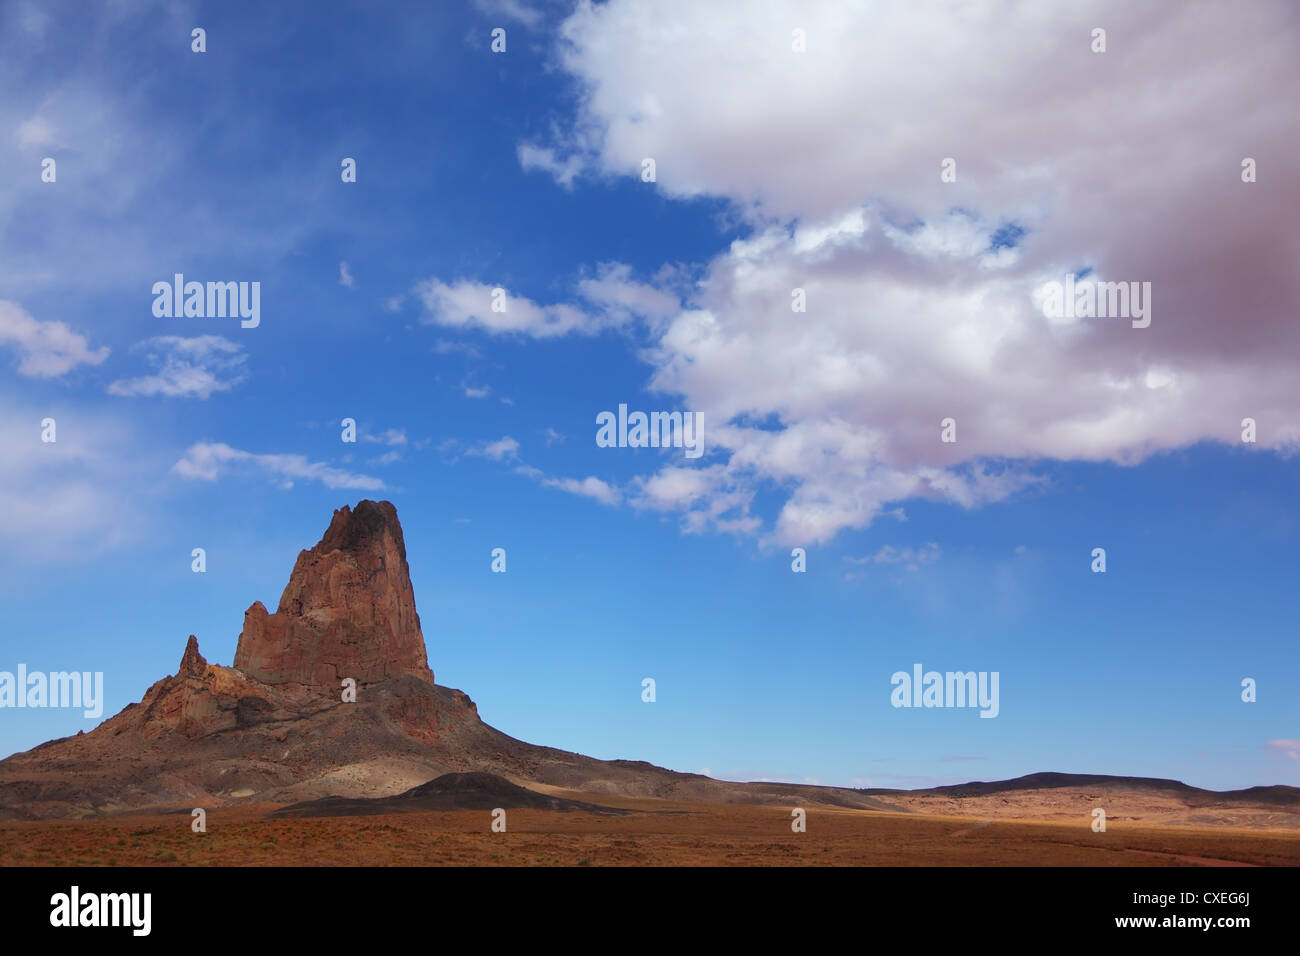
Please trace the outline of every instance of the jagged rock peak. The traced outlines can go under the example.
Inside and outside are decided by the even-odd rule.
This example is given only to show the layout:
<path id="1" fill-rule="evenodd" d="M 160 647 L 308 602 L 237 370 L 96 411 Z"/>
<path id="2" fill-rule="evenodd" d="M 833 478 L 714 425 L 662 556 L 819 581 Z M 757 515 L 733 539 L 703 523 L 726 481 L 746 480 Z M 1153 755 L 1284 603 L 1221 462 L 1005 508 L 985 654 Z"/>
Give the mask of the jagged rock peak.
<path id="1" fill-rule="evenodd" d="M 351 677 L 364 684 L 410 674 L 433 684 L 413 594 L 402 530 L 392 503 L 367 501 L 336 510 L 324 535 L 314 547 L 300 553 L 275 614 L 268 614 L 261 602 L 255 602 L 247 611 L 235 658 L 235 667 L 260 682 L 336 689 L 343 678 Z"/>
<path id="2" fill-rule="evenodd" d="M 402 561 L 406 561 L 406 553 L 402 531 L 395 507 L 388 501 L 361 500 L 353 510 L 346 505 L 334 511 L 330 525 L 319 543 L 311 550 L 322 555 L 335 550 L 354 551 L 366 548 L 373 539 L 381 539 L 385 532 L 391 536 Z"/>
<path id="3" fill-rule="evenodd" d="M 177 675 L 183 677 L 187 676 L 200 677 L 207 671 L 208 663 L 200 652 L 196 636 L 190 635 L 188 639 Z"/>

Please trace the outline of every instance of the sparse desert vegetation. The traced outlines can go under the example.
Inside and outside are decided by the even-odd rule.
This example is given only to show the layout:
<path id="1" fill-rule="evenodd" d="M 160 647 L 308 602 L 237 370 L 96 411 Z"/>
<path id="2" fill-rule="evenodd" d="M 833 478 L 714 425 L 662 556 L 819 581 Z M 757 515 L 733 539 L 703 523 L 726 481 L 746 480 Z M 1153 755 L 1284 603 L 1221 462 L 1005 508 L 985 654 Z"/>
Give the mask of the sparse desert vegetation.
<path id="1" fill-rule="evenodd" d="M 891 865 L 1026 866 L 1300 865 L 1300 831 L 1282 830 L 1170 827 L 1115 823 L 1104 833 L 1093 833 L 1087 823 L 1001 820 L 851 810 L 808 808 L 807 833 L 791 833 L 789 811 L 779 807 L 675 804 L 649 800 L 620 800 L 618 805 L 639 811 L 620 816 L 527 809 L 509 810 L 507 833 L 491 833 L 489 812 L 473 810 L 301 819 L 269 819 L 267 806 L 211 811 L 206 833 L 192 833 L 188 814 L 0 823 L 0 866 L 133 865 L 156 866 L 358 865 L 611 866 L 732 865 L 886 866 Z"/>

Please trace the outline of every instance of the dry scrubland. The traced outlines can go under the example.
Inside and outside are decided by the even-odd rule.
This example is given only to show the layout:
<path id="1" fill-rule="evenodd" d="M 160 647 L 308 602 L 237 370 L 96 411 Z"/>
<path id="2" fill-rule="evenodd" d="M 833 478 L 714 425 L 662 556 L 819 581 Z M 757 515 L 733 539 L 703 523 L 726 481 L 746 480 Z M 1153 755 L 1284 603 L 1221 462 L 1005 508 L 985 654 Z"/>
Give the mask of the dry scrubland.
<path id="1" fill-rule="evenodd" d="M 791 833 L 788 808 L 675 804 L 658 801 L 624 800 L 607 802 L 640 811 L 621 816 L 519 809 L 508 811 L 508 833 L 490 833 L 490 813 L 478 810 L 309 819 L 266 819 L 269 806 L 210 811 L 207 834 L 191 833 L 188 813 L 79 820 L 0 823 L 0 865 L 134 865 L 189 866 L 296 865 L 319 866 L 354 865 L 658 866 L 667 865 L 946 865 L 965 866 L 1300 865 L 1300 831 L 1179 827 L 1113 822 L 1105 834 L 1092 833 L 1087 820 L 1068 823 L 808 808 L 807 833 Z"/>

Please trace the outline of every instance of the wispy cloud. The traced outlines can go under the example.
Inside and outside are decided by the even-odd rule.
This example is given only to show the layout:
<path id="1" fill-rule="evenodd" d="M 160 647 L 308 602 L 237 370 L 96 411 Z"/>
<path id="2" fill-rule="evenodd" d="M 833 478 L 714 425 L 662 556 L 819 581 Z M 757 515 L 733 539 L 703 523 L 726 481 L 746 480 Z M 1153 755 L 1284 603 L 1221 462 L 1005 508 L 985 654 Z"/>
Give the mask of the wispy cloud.
<path id="1" fill-rule="evenodd" d="M 1281 738 L 1268 741 L 1267 748 L 1273 752 L 1287 758 L 1294 760 L 1300 760 L 1300 739 L 1294 739 Z"/>
<path id="2" fill-rule="evenodd" d="M 509 436 L 504 436 L 496 441 L 485 442 L 467 449 L 466 454 L 473 456 L 482 457 L 497 461 L 513 458 L 517 458 L 520 445 L 517 440 Z"/>
<path id="3" fill-rule="evenodd" d="M 917 571 L 921 565 L 932 563 L 941 557 L 942 551 L 936 543 L 930 542 L 917 548 L 909 547 L 897 548 L 890 545 L 883 546 L 873 555 L 861 557 L 845 556 L 844 560 L 854 565 L 882 564 L 889 565 L 902 565 L 909 571 Z"/>
<path id="4" fill-rule="evenodd" d="M 458 342 L 441 339 L 435 342 L 433 350 L 436 354 L 463 354 L 475 358 L 480 357 L 481 353 L 477 347 L 469 343 Z"/>
<path id="5" fill-rule="evenodd" d="M 390 446 L 399 446 L 407 444 L 408 439 L 404 429 L 388 428 L 382 432 L 375 434 L 366 433 L 361 436 L 363 442 L 383 444 Z"/>
<path id="6" fill-rule="evenodd" d="M 550 174 L 559 184 L 567 189 L 572 189 L 574 180 L 584 169 L 584 160 L 577 153 L 560 160 L 553 148 L 522 143 L 517 147 L 517 155 L 521 168 L 525 171 L 537 170 Z"/>
<path id="7" fill-rule="evenodd" d="M 106 388 L 110 394 L 122 396 L 161 396 L 206 399 L 216 392 L 230 390 L 248 378 L 244 366 L 246 355 L 241 345 L 220 336 L 205 335 L 194 337 L 165 336 L 148 339 L 135 346 L 134 351 L 145 351 L 147 363 L 157 370 L 154 374 L 133 378 L 117 379 Z"/>
<path id="8" fill-rule="evenodd" d="M 545 487 L 555 488 L 578 496 L 590 498 L 606 505 L 617 505 L 622 501 L 622 495 L 618 488 L 594 476 L 589 476 L 583 479 L 541 477 L 540 482 Z"/>
<path id="9" fill-rule="evenodd" d="M 92 349 L 84 336 L 73 331 L 61 321 L 41 321 L 34 318 L 17 303 L 9 300 L 0 300 L 0 345 L 12 346 L 19 354 L 18 374 L 36 378 L 57 378 L 79 365 L 100 365 L 111 353 L 108 347 Z"/>
<path id="10" fill-rule="evenodd" d="M 534 6 L 521 0 L 474 0 L 475 6 L 484 13 L 501 16 L 511 20 L 519 22 L 528 27 L 534 27 L 542 20 L 542 12 Z"/>
<path id="11" fill-rule="evenodd" d="M 296 480 L 316 481 L 331 489 L 348 489 L 372 491 L 382 490 L 386 487 L 383 481 L 376 477 L 348 472 L 322 462 L 313 462 L 299 454 L 259 454 L 237 449 L 223 443 L 200 442 L 190 446 L 182 458 L 173 465 L 171 471 L 181 477 L 212 482 L 225 475 L 238 471 L 260 471 L 273 477 L 282 488 L 292 488 Z"/>

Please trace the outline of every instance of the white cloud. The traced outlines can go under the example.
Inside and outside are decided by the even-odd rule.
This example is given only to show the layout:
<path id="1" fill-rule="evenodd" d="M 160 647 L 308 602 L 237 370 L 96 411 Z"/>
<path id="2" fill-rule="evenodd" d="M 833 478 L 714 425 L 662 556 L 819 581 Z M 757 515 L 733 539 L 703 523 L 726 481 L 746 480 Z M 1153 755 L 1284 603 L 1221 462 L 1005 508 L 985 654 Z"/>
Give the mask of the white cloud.
<path id="1" fill-rule="evenodd" d="M 517 154 L 521 167 L 524 171 L 539 170 L 549 174 L 562 186 L 571 189 L 575 178 L 582 172 L 584 164 L 582 158 L 575 154 L 560 160 L 553 149 L 529 144 L 520 144 L 517 149 Z"/>
<path id="2" fill-rule="evenodd" d="M 654 286 L 636 281 L 631 276 L 631 266 L 621 263 L 602 263 L 598 269 L 596 277 L 583 279 L 578 284 L 578 292 L 588 302 L 600 308 L 607 320 L 615 324 L 622 324 L 634 316 L 645 320 L 652 326 L 671 318 L 680 311 L 681 305 L 676 297 Z"/>
<path id="3" fill-rule="evenodd" d="M 469 357 L 476 358 L 481 356 L 480 350 L 472 344 L 445 340 L 437 340 L 434 345 L 434 349 L 435 354 L 464 354 Z"/>
<path id="4" fill-rule="evenodd" d="M 594 476 L 581 479 L 548 477 L 540 468 L 520 463 L 513 469 L 515 473 L 523 475 L 537 481 L 544 487 L 553 488 L 583 497 L 590 498 L 606 505 L 615 506 L 621 503 L 623 499 L 622 492 L 616 487 Z"/>
<path id="5" fill-rule="evenodd" d="M 517 457 L 520 446 L 518 441 L 509 436 L 504 436 L 496 441 L 486 442 L 467 450 L 466 454 L 490 459 L 498 461 Z"/>
<path id="6" fill-rule="evenodd" d="M 206 399 L 214 393 L 231 389 L 247 378 L 244 368 L 246 356 L 241 345 L 219 336 L 206 335 L 194 337 L 164 336 L 141 341 L 134 349 L 146 351 L 146 361 L 158 371 L 154 374 L 135 378 L 115 380 L 108 387 L 108 393 L 121 396 L 148 396 L 189 397 Z"/>
<path id="7" fill-rule="evenodd" d="M 591 316 L 571 304 L 539 305 L 522 296 L 512 295 L 506 290 L 505 311 L 492 311 L 494 286 L 462 279 L 450 285 L 431 278 L 418 284 L 415 291 L 426 308 L 426 321 L 448 327 L 463 328 L 480 328 L 493 333 L 519 333 L 538 338 L 556 337 L 570 333 L 595 334 L 610 323 L 600 318 Z"/>
<path id="8" fill-rule="evenodd" d="M 542 17 L 541 11 L 522 0 L 474 0 L 475 6 L 485 13 L 492 15 L 499 15 L 519 22 L 528 27 L 535 27 L 540 21 Z"/>
<path id="9" fill-rule="evenodd" d="M 1285 450 L 1300 440 L 1300 394 L 1294 387 L 1294 356 L 1300 349 L 1300 236 L 1288 211 L 1300 205 L 1300 183 L 1288 175 L 1250 185 L 1240 182 L 1239 156 L 1288 157 L 1300 152 L 1300 124 L 1273 109 L 1269 90 L 1294 84 L 1299 23 L 1286 3 L 1260 2 L 1249 19 L 1212 5 L 1170 5 L 1156 30 L 1139 9 L 1121 2 L 1080 3 L 1064 10 L 1041 4 L 772 2 L 757 8 L 668 0 L 655 6 L 614 0 L 580 5 L 562 27 L 561 60 L 581 90 L 578 115 L 554 137 L 566 159 L 534 142 L 533 164 L 571 182 L 584 164 L 602 176 L 635 177 L 645 156 L 658 158 L 658 190 L 670 197 L 713 196 L 729 201 L 754 229 L 711 262 L 678 310 L 624 273 L 609 268 L 578 287 L 606 324 L 637 316 L 653 334 L 651 387 L 702 413 L 709 432 L 709 466 L 667 470 L 634 482 L 630 496 L 637 506 L 683 511 L 687 528 L 755 529 L 749 502 L 765 486 L 786 496 L 767 540 L 787 544 L 820 543 L 918 496 L 970 507 L 1003 500 L 1041 482 L 1033 467 L 1041 460 L 1135 462 L 1206 439 L 1239 445 L 1242 416 L 1269 423 L 1259 445 Z M 1152 282 L 1152 326 L 1143 330 L 1117 319 L 1046 320 L 1035 304 L 1035 291 L 1086 266 L 1097 280 Z M 1090 52 L 1091 28 L 1105 22 L 1114 48 L 1104 55 Z M 791 27 L 807 29 L 808 53 L 790 52 Z M 957 183 L 939 182 L 940 160 L 957 159 Z M 957 419 L 957 443 L 939 441 L 940 421 Z M 795 288 L 806 292 L 807 312 L 790 311 Z"/>
<path id="10" fill-rule="evenodd" d="M 682 512 L 682 529 L 690 534 L 712 529 L 729 533 L 749 534 L 758 531 L 761 520 L 750 512 L 755 492 L 746 482 L 737 478 L 727 466 L 719 464 L 705 467 L 665 466 L 656 474 L 634 478 L 628 500 L 636 508 L 670 512 Z"/>
<path id="11" fill-rule="evenodd" d="M 339 266 L 339 284 L 345 288 L 355 288 L 355 280 L 346 261 L 340 261 Z"/>
<path id="12" fill-rule="evenodd" d="M 934 541 L 917 548 L 907 547 L 899 548 L 889 545 L 882 546 L 874 555 L 858 558 L 846 556 L 845 560 L 852 564 L 863 565 L 871 564 L 902 565 L 909 571 L 916 572 L 921 565 L 936 562 L 942 554 L 940 547 Z"/>
<path id="13" fill-rule="evenodd" d="M 465 397 L 475 399 L 488 397 L 491 391 L 491 386 L 476 387 L 472 387 L 468 385 L 463 385 Z"/>
<path id="14" fill-rule="evenodd" d="M 55 145 L 56 141 L 54 128 L 44 117 L 34 116 L 19 124 L 17 131 L 17 140 L 20 147 L 27 148 L 40 148 Z"/>
<path id="15" fill-rule="evenodd" d="M 622 500 L 622 496 L 617 488 L 598 478 L 591 476 L 583 479 L 561 478 L 545 478 L 541 479 L 542 486 L 556 488 L 577 495 L 590 498 L 603 504 L 616 505 Z"/>
<path id="16" fill-rule="evenodd" d="M 149 527 L 139 509 L 142 489 L 150 489 L 158 471 L 166 466 L 146 447 L 142 447 L 123 415 L 105 415 L 99 407 L 70 404 L 63 399 L 46 397 L 33 406 L 29 395 L 0 395 L 0 405 L 6 412 L 0 419 L 0 512 L 0 575 L 9 583 L 32 561 L 66 563 L 92 559 L 119 546 Z M 54 419 L 57 440 L 51 444 L 41 441 L 44 418 Z"/>
<path id="17" fill-rule="evenodd" d="M 296 480 L 317 481 L 331 489 L 348 489 L 374 491 L 383 490 L 386 486 L 381 479 L 367 475 L 351 473 L 320 462 L 311 462 L 304 456 L 297 454 L 258 454 L 236 449 L 224 443 L 199 442 L 190 446 L 182 457 L 172 467 L 172 472 L 184 478 L 211 481 L 234 471 L 261 471 L 275 478 L 282 488 L 291 488 Z"/>
<path id="18" fill-rule="evenodd" d="M 384 431 L 376 434 L 362 434 L 361 438 L 363 442 L 376 443 L 391 446 L 405 445 L 408 440 L 404 429 L 389 428 Z"/>
<path id="19" fill-rule="evenodd" d="M 84 336 L 71 330 L 62 321 L 40 321 L 34 318 L 17 303 L 9 300 L 0 300 L 0 345 L 8 345 L 16 349 L 20 357 L 18 371 L 21 375 L 38 378 L 57 378 L 81 364 L 97 365 L 105 361 L 110 352 L 108 347 L 92 349 Z"/>
<path id="20" fill-rule="evenodd" d="M 605 329 L 626 327 L 637 318 L 656 329 L 681 310 L 679 298 L 661 286 L 681 283 L 672 269 L 665 269 L 658 284 L 646 284 L 633 278 L 630 265 L 615 262 L 601 263 L 594 274 L 577 282 L 577 295 L 587 303 L 583 308 L 567 303 L 544 305 L 506 291 L 504 312 L 492 310 L 494 286 L 462 279 L 450 284 L 434 278 L 420 282 L 415 290 L 425 307 L 425 321 L 449 327 L 478 328 L 494 334 L 521 333 L 540 339 L 571 334 L 595 334 Z M 440 340 L 434 347 L 439 354 L 461 351 L 477 356 L 475 347 Z"/>

